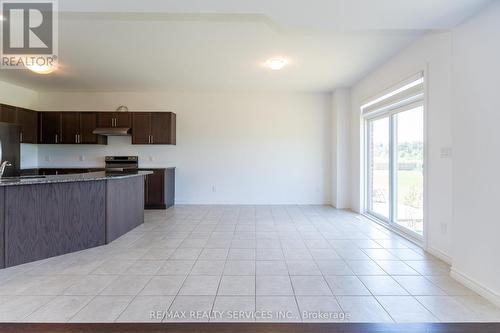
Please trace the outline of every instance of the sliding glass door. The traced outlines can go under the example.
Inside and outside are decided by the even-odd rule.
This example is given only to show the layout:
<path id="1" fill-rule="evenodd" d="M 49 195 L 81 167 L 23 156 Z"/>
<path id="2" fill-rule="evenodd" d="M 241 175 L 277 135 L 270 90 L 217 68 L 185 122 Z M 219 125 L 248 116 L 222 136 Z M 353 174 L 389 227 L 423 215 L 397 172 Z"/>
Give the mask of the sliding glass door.
<path id="1" fill-rule="evenodd" d="M 394 155 L 395 163 L 395 207 L 394 221 L 399 225 L 417 234 L 423 235 L 423 201 L 424 177 L 423 173 L 424 123 L 423 106 L 421 106 L 399 113 L 394 116 L 395 132 L 395 147 L 396 151 Z"/>
<path id="2" fill-rule="evenodd" d="M 418 237 L 423 235 L 423 222 L 424 212 L 423 208 L 424 196 L 424 119 L 423 104 L 415 103 L 400 109 L 393 109 L 389 112 L 366 120 L 367 127 L 366 158 L 367 162 L 366 173 L 366 211 L 380 220 L 413 235 Z"/>
<path id="3" fill-rule="evenodd" d="M 390 217 L 390 164 L 390 117 L 383 117 L 385 118 L 371 120 L 369 123 L 369 154 L 368 158 L 369 162 L 368 173 L 368 209 L 371 213 L 384 220 L 388 220 Z"/>

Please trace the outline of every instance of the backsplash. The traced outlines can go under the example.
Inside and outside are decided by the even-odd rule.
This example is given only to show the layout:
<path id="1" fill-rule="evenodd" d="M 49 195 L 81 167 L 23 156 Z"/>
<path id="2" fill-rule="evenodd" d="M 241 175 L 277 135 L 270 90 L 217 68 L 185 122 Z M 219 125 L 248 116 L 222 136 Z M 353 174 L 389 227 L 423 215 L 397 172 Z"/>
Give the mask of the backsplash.
<path id="1" fill-rule="evenodd" d="M 22 169 L 26 169 L 37 168 L 38 166 L 38 145 L 30 144 L 21 144 L 20 146 L 21 152 L 20 156 L 21 160 L 21 167 Z"/>
<path id="2" fill-rule="evenodd" d="M 131 145 L 131 136 L 112 136 L 108 138 L 108 145 L 37 145 L 38 166 L 41 168 L 50 167 L 104 167 L 104 157 L 108 155 L 135 155 L 139 156 L 139 167 L 165 167 L 176 166 L 176 156 L 177 146 L 161 145 L 156 146 L 142 145 Z"/>

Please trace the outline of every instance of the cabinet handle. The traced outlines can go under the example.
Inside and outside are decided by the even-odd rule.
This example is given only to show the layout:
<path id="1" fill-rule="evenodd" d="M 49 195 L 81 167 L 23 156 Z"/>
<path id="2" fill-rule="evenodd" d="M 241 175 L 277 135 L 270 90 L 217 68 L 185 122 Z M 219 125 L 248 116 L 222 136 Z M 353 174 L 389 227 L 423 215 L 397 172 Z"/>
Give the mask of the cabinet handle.
<path id="1" fill-rule="evenodd" d="M 57 145 L 58 141 L 58 134 L 55 134 L 55 142 Z"/>
<path id="2" fill-rule="evenodd" d="M 154 137 L 155 136 L 151 135 L 151 142 L 153 145 L 154 141 Z"/>
<path id="3" fill-rule="evenodd" d="M 20 135 L 20 141 L 22 144 L 23 140 L 23 133 L 21 130 Z"/>
<path id="4" fill-rule="evenodd" d="M 78 134 L 75 134 L 75 143 L 78 143 Z"/>

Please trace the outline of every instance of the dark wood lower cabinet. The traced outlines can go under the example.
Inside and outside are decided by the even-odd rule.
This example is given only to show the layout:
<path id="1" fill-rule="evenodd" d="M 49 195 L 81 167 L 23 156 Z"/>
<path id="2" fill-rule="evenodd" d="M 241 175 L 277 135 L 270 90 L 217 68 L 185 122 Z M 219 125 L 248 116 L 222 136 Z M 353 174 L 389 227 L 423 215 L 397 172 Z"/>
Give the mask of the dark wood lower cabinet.
<path id="1" fill-rule="evenodd" d="M 108 182 L 106 198 L 107 205 L 106 210 L 106 243 L 110 242 L 136 227 L 144 222 L 144 204 L 143 200 L 144 184 L 143 177 L 134 177 L 132 178 L 118 179 Z"/>
<path id="2" fill-rule="evenodd" d="M 4 240 L 4 210 L 4 188 L 0 188 L 0 268 L 6 267 L 5 266 L 5 256 L 4 249 L 5 251 Z"/>
<path id="3" fill-rule="evenodd" d="M 42 168 L 40 169 L 33 169 L 23 170 L 21 171 L 22 175 L 54 175 L 75 174 L 91 172 L 104 171 L 104 169 L 100 168 L 91 169 L 91 168 L 56 168 Z"/>
<path id="4" fill-rule="evenodd" d="M 175 168 L 167 168 L 165 169 L 140 169 L 143 170 L 153 171 L 153 174 L 145 176 L 145 188 L 144 193 L 145 209 L 165 209 L 174 205 L 175 199 Z"/>
<path id="5" fill-rule="evenodd" d="M 105 244 L 106 181 L 81 182 L 44 184 L 5 187 L 6 194 L 4 200 L 5 208 L 5 266 L 8 267 Z"/>
<path id="6" fill-rule="evenodd" d="M 175 201 L 175 168 L 161 168 L 139 169 L 145 171 L 151 171 L 154 173 L 144 177 L 144 199 L 143 201 L 145 209 L 166 209 L 174 205 Z M 53 175 L 74 174 L 91 172 L 104 171 L 102 168 L 41 168 L 39 169 L 25 169 L 21 170 L 21 175 Z"/>
<path id="7" fill-rule="evenodd" d="M 126 233 L 144 222 L 144 183 L 143 176 L 138 176 L 100 180 L 6 186 L 0 187 L 0 268 L 8 267 L 64 254 L 106 244 Z"/>

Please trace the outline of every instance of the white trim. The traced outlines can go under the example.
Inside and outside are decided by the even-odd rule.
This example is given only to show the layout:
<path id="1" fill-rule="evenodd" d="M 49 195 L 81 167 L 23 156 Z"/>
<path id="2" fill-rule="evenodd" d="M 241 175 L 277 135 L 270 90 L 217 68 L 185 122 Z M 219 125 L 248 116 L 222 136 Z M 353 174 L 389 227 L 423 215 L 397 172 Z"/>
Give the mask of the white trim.
<path id="1" fill-rule="evenodd" d="M 424 78 L 424 91 L 423 102 L 424 108 L 423 112 L 424 122 L 424 130 L 423 137 L 424 141 L 423 150 L 424 148 L 423 156 L 424 160 L 423 167 L 423 244 L 425 249 L 428 249 L 429 245 L 429 209 L 428 200 L 429 196 L 428 179 L 430 164 L 429 153 L 428 130 L 429 94 L 429 65 L 430 64 L 426 63 L 422 71 Z M 451 257 L 449 262 L 451 265 Z"/>
<path id="2" fill-rule="evenodd" d="M 425 247 L 426 241 L 425 235 L 427 231 L 425 221 L 427 205 L 425 194 L 427 190 L 425 181 L 426 175 L 425 171 L 427 167 L 427 149 L 426 130 L 427 126 L 425 113 L 426 105 L 422 95 L 420 95 L 421 99 L 417 101 L 413 101 L 409 104 L 405 105 L 382 114 L 379 114 L 373 118 L 368 115 L 364 117 L 365 129 L 364 159 L 365 163 L 364 172 L 364 179 L 365 183 L 364 194 L 364 201 L 365 199 L 364 210 L 365 214 L 371 215 L 383 222 L 388 224 L 390 230 L 406 233 L 411 238 L 418 240 L 421 246 Z M 417 233 L 412 230 L 403 227 L 397 224 L 395 216 L 396 208 L 394 204 L 397 193 L 396 164 L 396 140 L 395 135 L 397 131 L 394 116 L 400 113 L 417 108 L 422 107 L 423 119 L 423 156 L 423 171 L 422 175 L 424 179 L 423 189 L 423 201 L 424 207 L 422 208 L 423 218 L 423 235 Z M 386 217 L 371 210 L 370 194 L 371 194 L 369 183 L 369 165 L 371 162 L 368 147 L 370 134 L 369 123 L 373 121 L 381 120 L 386 118 L 389 122 L 389 169 L 390 207 L 389 216 Z"/>
<path id="3" fill-rule="evenodd" d="M 414 74 L 401 80 L 400 82 L 393 85 L 385 89 L 374 96 L 370 98 L 366 99 L 362 103 L 360 108 L 362 111 L 367 108 L 383 100 L 391 97 L 397 94 L 402 91 L 409 89 L 416 85 L 421 84 L 424 79 L 425 75 L 423 70 L 421 70 L 416 74 Z"/>
<path id="4" fill-rule="evenodd" d="M 430 247 L 425 247 L 425 251 L 436 257 L 441 260 L 450 265 L 452 264 L 452 258 L 440 250 Z"/>
<path id="5" fill-rule="evenodd" d="M 361 182 L 364 188 L 360 188 L 363 206 L 361 210 L 365 216 L 369 216 L 373 217 L 372 219 L 386 228 L 399 234 L 412 241 L 427 251 L 429 240 L 428 229 L 429 224 L 428 219 L 428 163 L 429 159 L 428 140 L 428 107 L 429 103 L 428 92 L 428 63 L 426 63 L 417 73 L 409 77 L 378 94 L 377 97 L 373 97 L 360 107 L 363 138 L 359 141 L 363 142 L 361 161 Z M 381 219 L 368 209 L 369 205 L 368 190 L 368 166 L 369 162 L 368 155 L 368 122 L 389 116 L 391 126 L 392 126 L 392 116 L 421 105 L 423 109 L 423 186 L 423 235 L 418 234 L 408 229 L 398 227 L 397 224 L 388 222 Z M 406 99 L 390 103 L 382 108 L 368 112 L 363 112 L 373 105 L 381 103 L 392 96 L 397 96 L 397 93 L 392 94 L 395 90 L 399 92 L 409 89 L 413 87 L 417 88 L 420 84 L 420 89 L 417 94 L 413 95 Z M 450 262 L 449 257 L 442 255 L 435 255 L 441 259 L 447 257 Z M 392 179 L 391 187 L 394 194 L 394 180 Z M 389 220 L 393 221 L 393 213 L 391 210 Z M 390 129 L 391 136 L 395 133 Z M 391 138 L 390 143 L 394 140 Z"/>
<path id="6" fill-rule="evenodd" d="M 467 287 L 474 291 L 488 300 L 494 304 L 500 307 L 500 295 L 495 292 L 489 288 L 485 286 L 473 279 L 469 277 L 465 274 L 452 267 L 450 273 L 451 277 Z"/>
<path id="7" fill-rule="evenodd" d="M 424 104 L 424 92 L 419 94 L 415 95 L 410 98 L 402 100 L 398 102 L 372 112 L 367 113 L 364 115 L 365 119 L 370 120 L 374 120 L 379 119 L 409 110 Z"/>
<path id="8" fill-rule="evenodd" d="M 425 250 L 423 239 L 421 239 L 421 236 L 415 233 L 414 232 L 415 236 L 414 236 L 408 232 L 402 231 L 407 229 L 401 229 L 397 227 L 396 226 L 379 219 L 373 215 L 368 213 L 363 213 L 365 214 L 360 214 L 363 216 L 383 227 L 387 230 L 393 232 L 411 242 Z"/>

